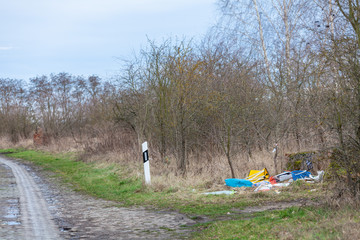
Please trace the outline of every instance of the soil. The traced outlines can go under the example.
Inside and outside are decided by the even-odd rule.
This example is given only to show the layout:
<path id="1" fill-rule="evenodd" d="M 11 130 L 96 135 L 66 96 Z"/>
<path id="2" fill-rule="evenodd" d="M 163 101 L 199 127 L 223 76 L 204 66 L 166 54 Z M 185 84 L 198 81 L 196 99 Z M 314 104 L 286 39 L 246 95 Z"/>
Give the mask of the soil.
<path id="1" fill-rule="evenodd" d="M 192 231 L 190 227 L 195 221 L 182 214 L 171 211 L 159 211 L 149 210 L 142 207 L 134 207 L 128 208 L 118 207 L 119 203 L 99 199 L 76 192 L 65 186 L 49 173 L 29 164 L 25 164 L 19 161 L 0 158 L 0 239 L 116 239 L 187 239 Z M 32 185 L 40 191 L 34 190 L 36 196 L 23 197 L 25 190 L 20 187 L 24 180 L 30 182 L 28 188 Z M 17 177 L 17 171 L 30 175 L 33 181 Z M 34 208 L 35 202 L 41 202 L 44 200 L 45 204 Z M 21 169 L 14 172 L 14 167 Z"/>
<path id="2" fill-rule="evenodd" d="M 7 228 L 2 226 L 0 235 L 5 239 L 58 239 L 60 238 L 55 224 L 52 220 L 52 217 L 47 208 L 47 204 L 45 200 L 42 196 L 41 191 L 29 172 L 14 162 L 1 158 L 0 157 L 1 181 L 1 208 L 5 215 L 1 215 L 6 219 L 2 225 L 9 226 L 11 230 L 6 233 Z"/>

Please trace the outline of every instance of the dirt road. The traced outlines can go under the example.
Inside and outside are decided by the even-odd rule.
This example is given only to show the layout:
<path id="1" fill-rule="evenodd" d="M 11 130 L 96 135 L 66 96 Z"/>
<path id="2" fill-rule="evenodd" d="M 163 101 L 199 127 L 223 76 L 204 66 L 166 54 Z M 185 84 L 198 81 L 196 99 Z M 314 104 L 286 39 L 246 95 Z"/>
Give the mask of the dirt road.
<path id="1" fill-rule="evenodd" d="M 24 168 L 10 161 L 0 157 L 0 162 L 5 170 L 11 170 L 16 182 L 12 182 L 12 184 L 16 183 L 17 189 L 11 189 L 14 195 L 12 199 L 13 202 L 20 202 L 20 210 L 15 214 L 9 210 L 6 216 L 10 218 L 11 214 L 16 215 L 21 215 L 20 222 L 22 226 L 22 231 L 18 231 L 19 235 L 24 239 L 59 239 L 58 230 L 53 221 L 47 206 L 47 204 L 40 190 L 34 180 Z M 11 179 L 12 177 L 10 172 L 8 171 L 6 175 Z M 12 209 L 16 208 L 16 204 L 13 204 Z M 10 199 L 5 199 L 10 203 L 11 203 Z M 5 225 L 11 225 L 8 221 Z M 9 236 L 1 236 L 6 238 Z M 11 206 L 7 208 L 11 209 Z M 8 167 L 7 169 L 4 165 Z M 17 225 L 13 222 L 11 223 Z"/>
<path id="2" fill-rule="evenodd" d="M 148 210 L 144 208 L 128 208 L 118 207 L 117 203 L 94 198 L 75 192 L 61 183 L 49 173 L 43 171 L 31 165 L 12 160 L 6 159 L 0 156 L 0 239 L 6 239 L 10 240 L 17 239 L 187 239 L 191 230 L 185 226 L 195 222 L 181 214 L 175 212 L 157 211 Z"/>

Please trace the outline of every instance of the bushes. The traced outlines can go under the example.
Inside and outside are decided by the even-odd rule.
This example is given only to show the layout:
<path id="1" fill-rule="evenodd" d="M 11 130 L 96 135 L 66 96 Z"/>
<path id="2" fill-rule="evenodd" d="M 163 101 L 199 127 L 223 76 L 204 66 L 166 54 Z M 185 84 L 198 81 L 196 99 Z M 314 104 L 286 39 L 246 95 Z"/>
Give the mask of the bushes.
<path id="1" fill-rule="evenodd" d="M 345 142 L 343 146 L 338 148 L 334 150 L 331 156 L 330 170 L 329 172 L 333 185 L 334 199 L 333 199 L 336 204 L 340 204 L 340 199 L 342 203 L 343 202 L 348 202 L 358 204 L 360 203 L 360 143 L 352 139 Z"/>
<path id="2" fill-rule="evenodd" d="M 314 161 L 315 152 L 300 152 L 298 153 L 286 154 L 287 159 L 286 168 L 290 170 L 302 170 L 306 168 L 305 163 L 306 160 Z"/>

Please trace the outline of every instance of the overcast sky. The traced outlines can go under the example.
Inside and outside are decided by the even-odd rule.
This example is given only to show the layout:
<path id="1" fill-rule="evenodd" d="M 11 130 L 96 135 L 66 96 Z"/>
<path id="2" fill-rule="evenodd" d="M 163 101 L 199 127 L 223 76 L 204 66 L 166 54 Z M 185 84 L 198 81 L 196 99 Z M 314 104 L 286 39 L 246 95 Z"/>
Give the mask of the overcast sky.
<path id="1" fill-rule="evenodd" d="M 158 41 L 172 37 L 201 38 L 215 22 L 216 16 L 216 0 L 0 0 L 0 78 L 14 78 L 27 80 L 32 77 L 53 73 L 66 72 L 75 75 L 81 75 L 86 76 L 94 74 L 106 79 L 113 77 L 120 68 L 119 58 L 131 58 L 133 52 L 137 52 L 147 45 L 147 38 Z"/>

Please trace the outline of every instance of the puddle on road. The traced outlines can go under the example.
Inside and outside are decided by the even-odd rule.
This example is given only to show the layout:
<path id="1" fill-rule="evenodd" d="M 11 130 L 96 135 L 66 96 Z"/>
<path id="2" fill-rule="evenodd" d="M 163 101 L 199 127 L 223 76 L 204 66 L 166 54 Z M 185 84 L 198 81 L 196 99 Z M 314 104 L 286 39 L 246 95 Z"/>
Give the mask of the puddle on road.
<path id="1" fill-rule="evenodd" d="M 19 201 L 18 199 L 7 199 L 6 201 L 9 205 L 6 210 L 6 214 L 1 217 L 6 221 L 3 221 L 3 225 L 20 225 L 21 223 L 19 220 L 20 216 Z"/>
<path id="2" fill-rule="evenodd" d="M 7 199 L 6 202 L 10 204 L 19 204 L 19 199 L 17 198 L 13 198 L 11 199 Z"/>
<path id="3" fill-rule="evenodd" d="M 12 213 L 6 215 L 3 217 L 8 219 L 11 218 L 17 218 L 18 216 L 18 214 L 10 214 Z"/>
<path id="4" fill-rule="evenodd" d="M 15 221 L 5 221 L 5 223 L 4 221 L 2 225 L 7 225 L 11 226 L 16 225 L 21 225 L 21 222 Z"/>
<path id="5" fill-rule="evenodd" d="M 0 212 L 0 224 L 4 226 L 4 225 L 13 226 L 17 225 L 21 225 L 20 215 L 20 205 L 19 198 L 17 192 L 16 183 L 12 177 L 2 175 L 1 179 L 0 177 L 0 182 L 2 182 L 2 186 L 4 186 L 4 189 L 1 189 L 0 194 L 1 192 L 0 201 L 0 205 L 2 208 Z"/>
<path id="6" fill-rule="evenodd" d="M 9 205 L 5 212 L 5 216 L 4 214 L 1 218 L 2 220 L 3 218 L 2 225 L 7 225 L 11 226 L 16 225 L 21 225 L 20 216 L 20 210 L 18 204 L 18 200 L 16 199 L 10 199 L 6 201 L 6 202 L 10 203 L 10 207 Z"/>
<path id="7" fill-rule="evenodd" d="M 13 211 L 12 209 L 12 211 L 8 211 L 7 215 L 6 215 L 3 217 L 7 219 L 12 218 L 18 218 L 19 216 L 19 211 L 17 210 Z"/>
<path id="8" fill-rule="evenodd" d="M 4 164 L 0 164 L 0 239 L 24 239 L 23 228 L 23 224 L 21 220 L 21 215 L 19 194 L 15 177 L 12 172 L 10 167 Z"/>

